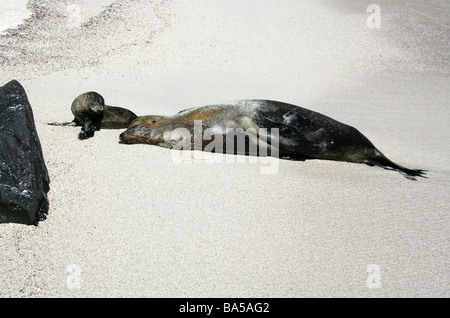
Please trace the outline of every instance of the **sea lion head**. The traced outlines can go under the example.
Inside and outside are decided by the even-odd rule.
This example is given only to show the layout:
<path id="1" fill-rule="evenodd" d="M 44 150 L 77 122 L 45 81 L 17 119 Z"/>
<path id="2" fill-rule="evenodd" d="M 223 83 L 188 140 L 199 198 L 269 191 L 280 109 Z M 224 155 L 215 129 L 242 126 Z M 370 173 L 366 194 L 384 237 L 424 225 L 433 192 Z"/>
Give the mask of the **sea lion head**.
<path id="1" fill-rule="evenodd" d="M 95 92 L 88 92 L 81 95 L 82 97 L 83 95 L 84 102 L 87 106 L 89 110 L 92 114 L 99 114 L 103 112 L 105 104 L 103 97 L 99 94 Z"/>
<path id="2" fill-rule="evenodd" d="M 71 108 L 73 114 L 79 121 L 84 122 L 86 116 L 99 115 L 103 112 L 105 104 L 103 97 L 99 94 L 95 92 L 88 92 L 80 95 L 73 101 Z"/>
<path id="3" fill-rule="evenodd" d="M 152 129 L 147 127 L 139 126 L 135 126 L 127 129 L 127 130 L 120 134 L 119 139 L 120 137 L 120 143 L 127 144 L 149 144 L 152 136 L 151 135 Z"/>

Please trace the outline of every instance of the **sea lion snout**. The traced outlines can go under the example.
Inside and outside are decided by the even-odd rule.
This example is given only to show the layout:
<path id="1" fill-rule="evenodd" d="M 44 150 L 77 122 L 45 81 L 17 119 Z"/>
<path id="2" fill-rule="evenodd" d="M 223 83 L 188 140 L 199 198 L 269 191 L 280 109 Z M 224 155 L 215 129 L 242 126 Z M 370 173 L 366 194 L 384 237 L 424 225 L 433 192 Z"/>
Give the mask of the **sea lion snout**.
<path id="1" fill-rule="evenodd" d="M 132 142 L 129 142 L 131 136 L 130 129 L 132 129 L 135 127 L 131 128 L 130 128 L 123 132 L 119 135 L 120 143 L 124 143 L 127 144 Z"/>
<path id="2" fill-rule="evenodd" d="M 101 103 L 97 103 L 93 102 L 95 103 L 91 103 L 89 106 L 90 111 L 94 114 L 98 114 L 102 113 L 104 109 L 103 105 L 99 104 Z"/>
<path id="3" fill-rule="evenodd" d="M 142 138 L 145 128 L 140 126 L 135 126 L 127 129 L 127 130 L 120 134 L 119 139 L 120 137 L 120 143 L 128 144 L 141 143 L 142 143 Z"/>

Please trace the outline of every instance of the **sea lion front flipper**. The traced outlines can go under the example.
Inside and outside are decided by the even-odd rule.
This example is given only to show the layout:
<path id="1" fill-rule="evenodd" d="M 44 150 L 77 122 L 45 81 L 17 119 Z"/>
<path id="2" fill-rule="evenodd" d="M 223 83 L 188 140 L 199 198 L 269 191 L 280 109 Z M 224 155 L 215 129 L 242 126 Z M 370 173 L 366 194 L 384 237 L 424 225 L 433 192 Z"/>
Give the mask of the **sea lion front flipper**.
<path id="1" fill-rule="evenodd" d="M 91 122 L 93 121 L 86 121 L 81 129 L 80 134 L 79 132 L 78 138 L 81 140 L 87 139 L 93 137 L 96 130 L 100 130 Z"/>

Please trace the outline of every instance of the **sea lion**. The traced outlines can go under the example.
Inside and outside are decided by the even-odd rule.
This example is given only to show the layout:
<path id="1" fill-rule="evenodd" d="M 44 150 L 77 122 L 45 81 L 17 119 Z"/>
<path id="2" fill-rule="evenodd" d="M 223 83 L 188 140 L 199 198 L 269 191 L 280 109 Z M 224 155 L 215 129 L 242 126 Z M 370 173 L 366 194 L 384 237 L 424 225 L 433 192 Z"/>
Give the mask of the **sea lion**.
<path id="1" fill-rule="evenodd" d="M 119 129 L 128 128 L 132 121 L 137 118 L 137 115 L 127 109 L 119 107 L 105 105 L 104 99 L 100 94 L 91 91 L 80 95 L 74 100 L 71 106 L 71 110 L 75 118 L 72 122 L 58 123 L 49 123 L 49 125 L 64 126 L 82 126 L 81 130 L 78 137 L 81 140 L 93 137 L 95 131 L 101 128 L 106 129 Z"/>
<path id="2" fill-rule="evenodd" d="M 288 158 L 296 160 L 319 159 L 342 161 L 366 164 L 400 172 L 406 177 L 413 180 L 417 177 L 425 177 L 426 170 L 410 169 L 401 166 L 391 161 L 384 155 L 361 133 L 355 128 L 313 111 L 294 105 L 276 101 L 264 100 L 242 100 L 226 104 L 214 105 L 188 109 L 180 112 L 173 116 L 159 116 L 153 115 L 139 117 L 132 122 L 127 130 L 120 135 L 120 143 L 131 144 L 141 143 L 179 149 L 180 141 L 186 146 L 182 149 L 189 149 L 218 152 L 237 153 L 236 148 L 227 148 L 227 151 L 217 151 L 219 147 L 210 147 L 211 135 L 223 141 L 228 140 L 227 134 L 238 129 L 246 131 L 246 143 L 245 154 L 249 154 L 251 143 L 260 145 L 265 143 L 277 146 L 278 155 L 282 158 Z M 180 127 L 190 132 L 191 138 L 186 142 L 180 134 L 172 133 Z M 201 129 L 200 136 L 205 136 L 206 131 L 208 136 L 200 142 L 194 142 L 196 129 Z M 278 128 L 278 136 L 274 135 L 268 136 L 267 129 L 273 130 Z"/>

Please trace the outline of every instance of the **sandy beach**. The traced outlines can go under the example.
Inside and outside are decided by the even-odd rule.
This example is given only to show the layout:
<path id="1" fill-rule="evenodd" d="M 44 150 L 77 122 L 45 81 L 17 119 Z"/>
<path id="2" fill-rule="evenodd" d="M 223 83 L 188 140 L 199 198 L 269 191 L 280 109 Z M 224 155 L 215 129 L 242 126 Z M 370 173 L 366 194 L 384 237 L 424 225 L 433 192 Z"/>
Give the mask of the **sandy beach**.
<path id="1" fill-rule="evenodd" d="M 25 87 L 31 105 L 51 181 L 49 216 L 37 226 L 0 222 L 0 297 L 450 297 L 450 194 L 450 94 L 449 57 L 450 53 L 449 8 L 441 1 L 378 1 L 380 25 L 371 24 L 370 1 L 219 0 L 89 1 L 85 0 L 61 1 L 38 0 L 27 3 L 31 15 L 24 23 L 0 35 L 0 86 L 15 78 Z M 105 98 L 106 104 L 125 107 L 140 115 L 158 114 L 171 115 L 183 109 L 241 99 L 270 99 L 294 104 L 322 113 L 357 128 L 391 159 L 404 166 L 428 170 L 428 179 L 408 180 L 398 173 L 360 164 L 315 160 L 302 162 L 279 160 L 275 173 L 261 174 L 262 162 L 233 162 L 212 163 L 194 156 L 180 163 L 173 160 L 173 151 L 149 145 L 125 145 L 119 143 L 120 130 L 99 130 L 91 140 L 77 140 L 79 128 L 48 126 L 47 122 L 73 120 L 70 106 L 74 98 L 85 91 L 97 91 Z"/>

